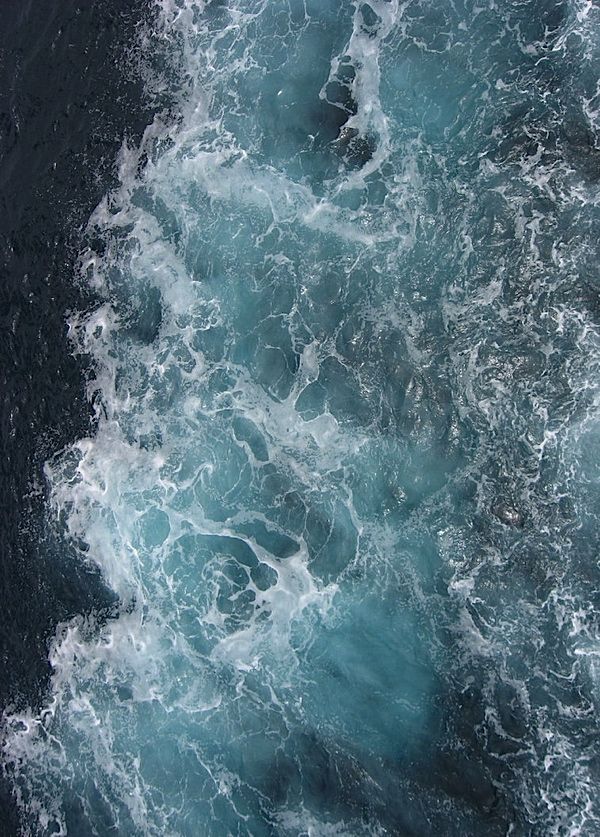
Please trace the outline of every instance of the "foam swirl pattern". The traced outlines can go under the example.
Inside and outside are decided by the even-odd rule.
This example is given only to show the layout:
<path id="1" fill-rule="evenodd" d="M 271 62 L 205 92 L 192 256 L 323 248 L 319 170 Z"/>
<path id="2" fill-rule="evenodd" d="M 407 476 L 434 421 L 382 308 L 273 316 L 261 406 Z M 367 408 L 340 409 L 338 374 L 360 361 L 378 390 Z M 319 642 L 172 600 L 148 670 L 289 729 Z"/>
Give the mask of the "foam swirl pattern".
<path id="1" fill-rule="evenodd" d="M 9 717 L 3 737 L 4 755 L 23 811 L 24 833 L 84 835 L 598 835 L 600 655 L 598 537 L 600 316 L 597 244 L 600 239 L 600 8 L 589 0 L 505 0 L 477 2 L 302 0 L 165 0 L 142 48 L 149 88 L 169 104 L 136 148 L 122 146 L 119 188 L 106 196 L 91 218 L 79 281 L 91 284 L 102 304 L 70 316 L 73 344 L 95 361 L 88 393 L 98 412 L 97 430 L 46 464 L 55 523 L 97 567 L 121 603 L 114 612 L 64 624 L 51 645 L 52 693 L 44 710 Z"/>

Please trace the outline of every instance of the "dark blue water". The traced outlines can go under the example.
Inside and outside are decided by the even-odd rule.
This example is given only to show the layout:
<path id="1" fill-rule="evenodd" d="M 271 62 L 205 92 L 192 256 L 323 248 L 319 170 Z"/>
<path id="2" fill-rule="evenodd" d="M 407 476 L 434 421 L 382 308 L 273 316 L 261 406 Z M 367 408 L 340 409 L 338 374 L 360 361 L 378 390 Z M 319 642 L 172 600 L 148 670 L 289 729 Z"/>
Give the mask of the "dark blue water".
<path id="1" fill-rule="evenodd" d="M 70 548 L 64 566 L 87 566 L 113 609 L 91 601 L 60 617 L 49 647 L 50 686 L 43 700 L 16 707 L 4 720 L 3 754 L 25 833 L 123 835 L 596 835 L 599 827 L 597 551 L 599 314 L 597 252 L 600 218 L 600 10 L 592 2 L 403 3 L 398 0 L 261 2 L 164 0 L 130 42 L 155 115 L 141 139 L 124 141 L 117 156 L 119 182 L 96 202 L 67 285 L 80 296 L 63 313 L 72 347 L 83 365 L 92 425 L 57 453 L 46 452 L 43 477 L 49 529 Z"/>
<path id="2" fill-rule="evenodd" d="M 75 360 L 67 338 L 66 311 L 91 304 L 90 294 L 72 282 L 83 229 L 92 210 L 114 179 L 114 162 L 124 134 L 139 136 L 149 117 L 140 80 L 127 71 L 127 55 L 140 20 L 149 13 L 143 3 L 80 3 L 63 0 L 42 5 L 29 2 L 3 3 L 0 38 L 0 387 L 2 394 L 0 410 L 0 703 L 1 709 L 41 705 L 47 698 L 50 672 L 47 643 L 61 621 L 81 612 L 98 611 L 115 601 L 94 568 L 80 561 L 75 550 L 47 525 L 46 488 L 42 467 L 47 458 L 89 430 L 92 416 L 85 394 L 85 360 Z M 2 790 L 0 830 L 13 835 L 17 828 L 10 801 Z"/>

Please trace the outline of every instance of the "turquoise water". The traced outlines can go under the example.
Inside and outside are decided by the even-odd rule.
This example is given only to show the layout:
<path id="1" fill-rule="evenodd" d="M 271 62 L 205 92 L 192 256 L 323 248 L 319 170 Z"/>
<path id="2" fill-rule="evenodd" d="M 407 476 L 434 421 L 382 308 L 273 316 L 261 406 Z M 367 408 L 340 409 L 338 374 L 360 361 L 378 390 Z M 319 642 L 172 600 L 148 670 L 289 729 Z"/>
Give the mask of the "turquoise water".
<path id="1" fill-rule="evenodd" d="M 137 147 L 122 145 L 119 188 L 107 195 L 91 217 L 78 280 L 95 290 L 98 307 L 69 315 L 74 348 L 95 361 L 88 394 L 97 411 L 97 430 L 46 464 L 53 522 L 100 571 L 121 604 L 113 612 L 64 624 L 51 644 L 52 692 L 44 709 L 8 718 L 3 747 L 29 833 L 87 835 L 597 835 L 599 666 L 597 533 L 600 333 L 598 322 L 600 10 L 590 2 L 447 3 L 165 0 L 135 47 L 150 93 L 167 105 Z"/>

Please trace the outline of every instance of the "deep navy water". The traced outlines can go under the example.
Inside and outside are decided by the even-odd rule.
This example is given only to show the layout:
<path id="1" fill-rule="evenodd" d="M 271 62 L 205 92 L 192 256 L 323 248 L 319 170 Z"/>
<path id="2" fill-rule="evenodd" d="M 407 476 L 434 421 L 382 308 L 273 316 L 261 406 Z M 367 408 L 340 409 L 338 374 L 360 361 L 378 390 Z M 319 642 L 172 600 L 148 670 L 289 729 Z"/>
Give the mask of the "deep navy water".
<path id="1" fill-rule="evenodd" d="M 124 6 L 108 2 L 12 7 L 2 42 L 3 145 L 2 150 L 2 499 L 2 751 L 7 833 L 39 835 L 537 835 L 600 834 L 598 553 L 600 354 L 600 7 L 591 0 L 491 0 L 464 2 L 401 0 L 169 0 Z"/>
<path id="2" fill-rule="evenodd" d="M 0 31 L 0 418 L 0 706 L 4 709 L 40 704 L 46 697 L 50 672 L 46 645 L 58 623 L 78 613 L 109 606 L 114 600 L 93 567 L 79 561 L 75 552 L 47 523 L 43 466 L 47 457 L 89 430 L 92 415 L 85 398 L 85 361 L 75 361 L 67 340 L 66 311 L 89 303 L 89 294 L 72 282 L 82 230 L 92 210 L 114 179 L 114 161 L 125 135 L 140 136 L 149 118 L 140 80 L 123 72 L 126 54 L 142 14 L 149 8 L 140 2 L 62 2 L 3 2 Z M 16 833 L 13 807 L 0 789 L 0 833 Z"/>

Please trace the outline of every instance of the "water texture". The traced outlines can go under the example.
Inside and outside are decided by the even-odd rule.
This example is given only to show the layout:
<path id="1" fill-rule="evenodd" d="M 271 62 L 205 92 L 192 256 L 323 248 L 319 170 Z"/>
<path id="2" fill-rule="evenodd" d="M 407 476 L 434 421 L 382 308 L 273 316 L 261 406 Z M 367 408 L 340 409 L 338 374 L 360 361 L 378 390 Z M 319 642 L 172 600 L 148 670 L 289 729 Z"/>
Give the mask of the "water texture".
<path id="1" fill-rule="evenodd" d="M 66 310 L 82 307 L 90 292 L 72 281 L 81 239 L 81 228 L 111 183 L 114 160 L 125 134 L 140 136 L 150 117 L 143 113 L 142 86 L 133 73 L 126 73 L 128 51 L 143 4 L 137 0 L 94 0 L 52 0 L 43 4 L 20 0 L 2 4 L 0 30 L 0 623 L 0 711 L 45 704 L 50 669 L 47 644 L 58 623 L 115 598 L 104 588 L 92 563 L 83 564 L 69 545 L 60 541 L 58 527 L 47 527 L 46 488 L 43 475 L 44 461 L 68 443 L 90 432 L 90 410 L 86 403 L 84 377 L 67 338 Z M 0 775 L 0 835 L 17 834 L 10 802 Z"/>
<path id="2" fill-rule="evenodd" d="M 43 710 L 16 711 L 6 720 L 2 750 L 28 834 L 213 835 L 598 835 L 599 570 L 597 561 L 599 305 L 598 301 L 600 9 L 593 2 L 529 0 L 475 3 L 315 0 L 165 0 L 137 44 L 149 94 L 165 105 L 138 144 L 124 143 L 119 158 L 120 185 L 103 198 L 90 219 L 78 280 L 100 303 L 69 315 L 69 332 L 76 350 L 91 359 L 87 398 L 96 411 L 97 429 L 46 462 L 54 523 L 121 603 L 109 618 L 79 617 L 62 623 L 51 645 L 52 689 Z"/>

